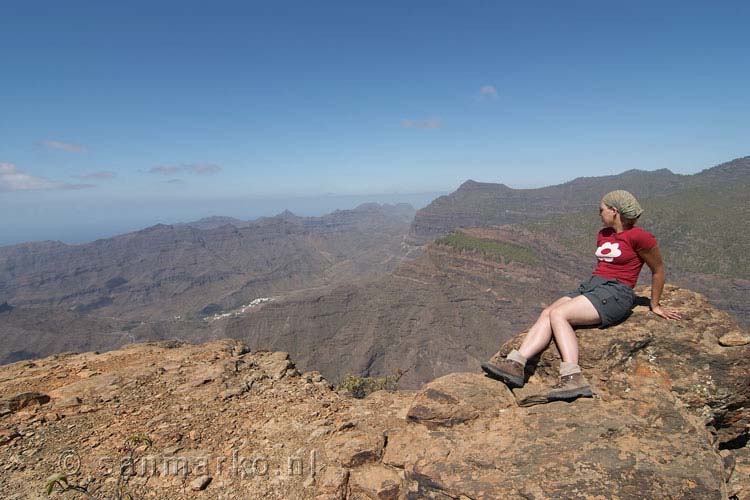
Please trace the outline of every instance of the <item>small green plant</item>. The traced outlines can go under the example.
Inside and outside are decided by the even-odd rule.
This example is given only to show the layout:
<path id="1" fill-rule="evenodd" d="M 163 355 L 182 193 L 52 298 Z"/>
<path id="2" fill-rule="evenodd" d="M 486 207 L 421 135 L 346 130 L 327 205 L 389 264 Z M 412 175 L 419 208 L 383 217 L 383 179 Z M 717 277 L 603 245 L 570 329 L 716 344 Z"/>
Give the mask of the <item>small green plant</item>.
<path id="1" fill-rule="evenodd" d="M 367 397 L 371 393 L 381 390 L 395 390 L 400 379 L 405 372 L 399 369 L 392 375 L 377 378 L 369 377 L 358 377 L 352 374 L 347 374 L 344 378 L 338 385 L 337 390 L 344 392 L 355 398 L 360 399 Z"/>

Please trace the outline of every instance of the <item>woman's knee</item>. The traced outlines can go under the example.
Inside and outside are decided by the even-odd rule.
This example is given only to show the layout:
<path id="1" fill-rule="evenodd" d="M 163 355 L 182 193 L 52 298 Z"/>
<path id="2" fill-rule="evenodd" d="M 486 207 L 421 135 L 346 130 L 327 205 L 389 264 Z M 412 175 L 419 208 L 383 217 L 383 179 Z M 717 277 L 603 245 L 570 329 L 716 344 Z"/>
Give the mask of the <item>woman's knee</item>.
<path id="1" fill-rule="evenodd" d="M 555 307 L 548 313 L 550 322 L 552 323 L 556 322 L 563 321 L 567 322 L 568 320 L 567 316 L 564 312 L 561 307 Z"/>
<path id="2" fill-rule="evenodd" d="M 550 313 L 553 308 L 554 307 L 550 306 L 546 308 L 540 313 L 536 323 L 543 322 L 546 324 L 550 324 Z"/>

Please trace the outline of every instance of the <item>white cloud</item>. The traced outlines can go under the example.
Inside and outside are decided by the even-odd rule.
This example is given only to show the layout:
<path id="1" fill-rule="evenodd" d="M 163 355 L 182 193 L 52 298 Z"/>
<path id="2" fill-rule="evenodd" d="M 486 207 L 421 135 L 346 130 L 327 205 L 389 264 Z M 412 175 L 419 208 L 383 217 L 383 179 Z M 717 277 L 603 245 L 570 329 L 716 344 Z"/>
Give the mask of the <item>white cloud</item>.
<path id="1" fill-rule="evenodd" d="M 185 185 L 188 183 L 187 182 L 183 180 L 178 178 L 173 178 L 175 179 L 171 179 L 163 181 L 163 183 L 167 184 L 176 185 Z"/>
<path id="2" fill-rule="evenodd" d="M 493 100 L 498 98 L 498 94 L 496 88 L 492 85 L 484 85 L 480 88 L 479 95 L 479 99 L 489 99 Z"/>
<path id="3" fill-rule="evenodd" d="M 208 175 L 217 173 L 223 170 L 221 166 L 214 164 L 183 164 L 181 165 L 159 165 L 152 167 L 147 171 L 148 173 L 164 175 L 172 175 L 178 173 L 186 173 L 198 175 Z"/>
<path id="4" fill-rule="evenodd" d="M 402 127 L 406 128 L 425 129 L 436 129 L 441 128 L 442 124 L 442 120 L 438 118 L 428 118 L 430 119 L 418 120 L 406 119 L 402 119 L 401 122 Z"/>
<path id="5" fill-rule="evenodd" d="M 108 180 L 112 179 L 117 176 L 117 173 L 112 171 L 97 171 L 95 172 L 90 172 L 72 176 L 72 177 L 80 179 L 101 180 Z"/>
<path id="6" fill-rule="evenodd" d="M 43 147 L 53 149 L 57 149 L 69 152 L 78 153 L 83 153 L 88 151 L 88 149 L 85 145 L 54 140 L 47 139 L 38 142 L 37 144 Z"/>
<path id="7" fill-rule="evenodd" d="M 0 162 L 0 191 L 21 191 L 44 190 L 71 189 L 81 189 L 95 186 L 88 184 L 70 184 L 31 175 L 19 170 L 15 165 L 5 162 Z"/>

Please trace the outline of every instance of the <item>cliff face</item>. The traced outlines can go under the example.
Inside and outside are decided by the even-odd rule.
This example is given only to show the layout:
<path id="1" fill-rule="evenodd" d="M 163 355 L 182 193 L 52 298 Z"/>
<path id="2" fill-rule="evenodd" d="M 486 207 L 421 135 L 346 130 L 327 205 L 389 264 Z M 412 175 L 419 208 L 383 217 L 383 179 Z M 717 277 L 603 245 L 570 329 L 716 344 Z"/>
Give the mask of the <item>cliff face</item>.
<path id="1" fill-rule="evenodd" d="M 0 429 L 1 497 L 15 499 L 44 498 L 43 490 L 51 474 L 66 473 L 67 484 L 82 488 L 97 498 L 113 498 L 118 489 L 139 498 L 179 499 L 183 498 L 450 499 L 635 498 L 750 499 L 748 432 L 750 420 L 750 339 L 726 314 L 711 307 L 700 294 L 669 286 L 663 302 L 684 314 L 682 322 L 662 322 L 641 305 L 626 322 L 605 330 L 579 329 L 583 367 L 598 395 L 592 399 L 525 407 L 518 403 L 553 381 L 559 360 L 551 347 L 529 366 L 528 387 L 513 392 L 476 372 L 448 374 L 424 385 L 419 391 L 377 392 L 360 401 L 335 392 L 318 372 L 299 373 L 286 353 L 251 351 L 233 339 L 198 345 L 174 343 L 136 344 L 105 353 L 65 354 L 0 367 Z M 501 354 L 520 342 L 520 335 L 501 348 Z"/>

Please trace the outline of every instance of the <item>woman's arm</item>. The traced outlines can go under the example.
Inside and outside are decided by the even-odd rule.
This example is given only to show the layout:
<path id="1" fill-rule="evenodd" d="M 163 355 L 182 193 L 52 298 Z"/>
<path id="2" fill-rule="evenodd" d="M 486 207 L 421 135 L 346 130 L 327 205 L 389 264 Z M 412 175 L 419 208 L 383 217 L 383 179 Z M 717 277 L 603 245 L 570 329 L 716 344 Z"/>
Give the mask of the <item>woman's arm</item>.
<path id="1" fill-rule="evenodd" d="M 642 250 L 638 252 L 639 256 L 643 259 L 652 271 L 651 309 L 656 314 L 666 319 L 681 319 L 680 315 L 673 311 L 661 307 L 660 300 L 662 294 L 665 281 L 665 270 L 661 255 L 660 249 L 657 245 L 647 250 Z"/>

